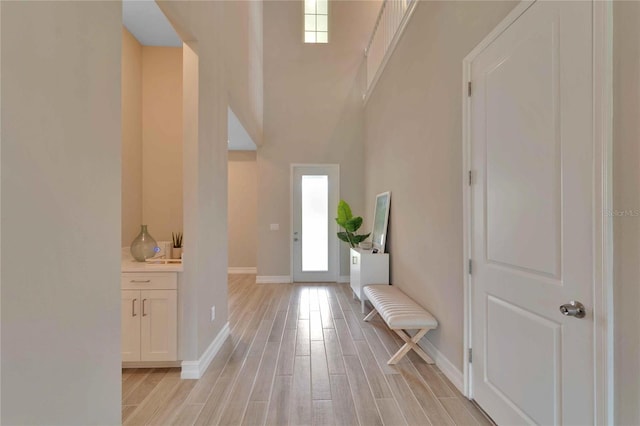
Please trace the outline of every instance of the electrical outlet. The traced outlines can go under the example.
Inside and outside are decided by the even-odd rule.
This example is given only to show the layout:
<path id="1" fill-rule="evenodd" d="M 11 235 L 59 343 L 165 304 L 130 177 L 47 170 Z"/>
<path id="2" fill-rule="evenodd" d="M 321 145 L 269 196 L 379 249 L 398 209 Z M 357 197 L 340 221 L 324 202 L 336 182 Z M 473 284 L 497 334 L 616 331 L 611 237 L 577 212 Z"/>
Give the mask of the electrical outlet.
<path id="1" fill-rule="evenodd" d="M 211 309 L 211 321 L 213 322 L 215 319 L 215 306 L 212 306 Z"/>

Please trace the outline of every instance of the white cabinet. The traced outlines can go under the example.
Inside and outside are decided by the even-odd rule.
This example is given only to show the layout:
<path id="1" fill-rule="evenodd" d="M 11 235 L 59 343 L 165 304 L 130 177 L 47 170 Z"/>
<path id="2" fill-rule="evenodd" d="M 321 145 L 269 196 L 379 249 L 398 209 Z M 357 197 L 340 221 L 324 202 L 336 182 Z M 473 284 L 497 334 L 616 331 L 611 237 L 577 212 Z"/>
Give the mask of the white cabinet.
<path id="1" fill-rule="evenodd" d="M 122 362 L 159 361 L 177 361 L 177 273 L 121 273 L 121 293 L 122 307 L 121 314 L 122 336 Z"/>
<path id="2" fill-rule="evenodd" d="M 350 248 L 350 285 L 354 294 L 361 302 L 361 309 L 364 314 L 364 303 L 366 297 L 363 291 L 363 287 L 370 284 L 389 284 L 389 255 L 385 253 L 372 253 L 372 251 Z"/>

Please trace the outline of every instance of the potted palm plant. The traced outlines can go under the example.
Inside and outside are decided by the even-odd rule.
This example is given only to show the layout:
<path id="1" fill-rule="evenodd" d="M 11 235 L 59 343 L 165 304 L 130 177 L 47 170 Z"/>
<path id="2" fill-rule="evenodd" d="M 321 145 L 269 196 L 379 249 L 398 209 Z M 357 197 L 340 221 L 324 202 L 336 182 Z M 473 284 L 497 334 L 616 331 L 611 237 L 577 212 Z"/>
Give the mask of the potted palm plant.
<path id="1" fill-rule="evenodd" d="M 369 238 L 370 233 L 364 234 L 355 234 L 362 225 L 363 221 L 362 217 L 358 216 L 354 217 L 348 203 L 341 199 L 338 206 L 337 213 L 338 217 L 335 219 L 337 223 L 345 231 L 338 232 L 337 235 L 340 240 L 349 243 L 352 248 L 356 248 L 358 244 Z"/>

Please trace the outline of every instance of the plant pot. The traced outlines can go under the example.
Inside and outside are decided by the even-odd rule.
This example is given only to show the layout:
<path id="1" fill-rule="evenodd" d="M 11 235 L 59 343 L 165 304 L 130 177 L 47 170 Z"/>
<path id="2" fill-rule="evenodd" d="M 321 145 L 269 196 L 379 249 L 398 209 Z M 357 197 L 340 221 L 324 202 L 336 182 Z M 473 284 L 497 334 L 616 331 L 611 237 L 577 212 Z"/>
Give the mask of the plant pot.
<path id="1" fill-rule="evenodd" d="M 172 254 L 171 258 L 174 259 L 181 259 L 182 253 L 182 247 L 173 247 L 172 250 Z"/>

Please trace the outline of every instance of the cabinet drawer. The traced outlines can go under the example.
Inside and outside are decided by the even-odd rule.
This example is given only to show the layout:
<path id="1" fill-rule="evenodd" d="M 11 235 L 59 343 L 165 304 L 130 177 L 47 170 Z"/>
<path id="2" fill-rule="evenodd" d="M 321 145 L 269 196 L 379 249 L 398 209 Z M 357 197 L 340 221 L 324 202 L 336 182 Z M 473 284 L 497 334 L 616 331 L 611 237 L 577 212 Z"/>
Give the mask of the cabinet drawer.
<path id="1" fill-rule="evenodd" d="M 121 273 L 121 289 L 138 289 L 142 290 L 149 289 L 165 289 L 170 290 L 177 289 L 177 273 L 169 272 L 155 272 L 151 273 Z"/>

